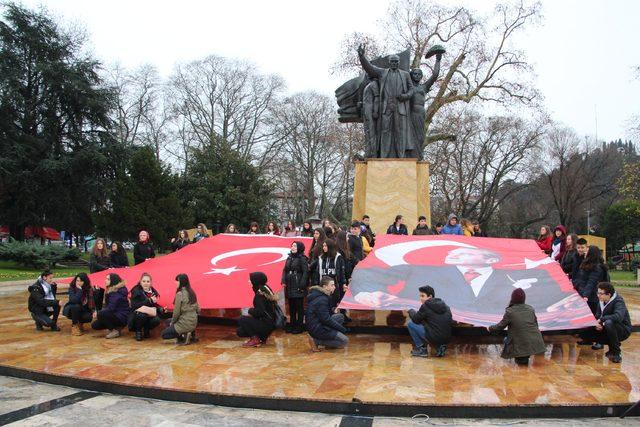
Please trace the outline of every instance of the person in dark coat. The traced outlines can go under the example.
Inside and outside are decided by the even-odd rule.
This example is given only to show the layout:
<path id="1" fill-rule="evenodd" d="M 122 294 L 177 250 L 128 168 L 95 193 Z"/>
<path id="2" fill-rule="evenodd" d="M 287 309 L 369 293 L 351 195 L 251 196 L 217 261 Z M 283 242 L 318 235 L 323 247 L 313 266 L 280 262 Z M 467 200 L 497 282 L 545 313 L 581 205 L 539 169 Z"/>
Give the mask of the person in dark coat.
<path id="1" fill-rule="evenodd" d="M 473 220 L 472 223 L 474 229 L 473 233 L 473 237 L 487 237 L 487 233 L 481 228 L 481 225 L 478 220 Z"/>
<path id="2" fill-rule="evenodd" d="M 145 338 L 150 338 L 150 330 L 158 326 L 161 322 L 160 316 L 162 313 L 162 307 L 157 303 L 160 296 L 156 289 L 152 285 L 152 277 L 147 273 L 143 273 L 137 285 L 132 288 L 130 294 L 131 311 L 128 318 L 128 329 L 135 333 L 135 337 L 136 341 L 141 341 Z"/>
<path id="3" fill-rule="evenodd" d="M 414 230 L 413 229 L 412 235 L 432 235 L 433 233 L 429 226 L 428 226 L 426 217 L 424 216 L 420 216 L 418 220 L 418 223 Z"/>
<path id="4" fill-rule="evenodd" d="M 346 346 L 349 340 L 346 335 L 347 329 L 343 326 L 344 320 L 344 316 L 333 308 L 331 302 L 331 296 L 333 292 L 337 291 L 334 279 L 328 276 L 323 276 L 320 282 L 320 286 L 314 286 L 310 288 L 310 293 L 308 297 L 308 305 L 306 313 L 306 327 L 309 334 L 309 344 L 312 351 L 316 352 L 321 350 L 317 346 L 322 346 L 326 348 L 342 348 Z"/>
<path id="5" fill-rule="evenodd" d="M 376 234 L 371 230 L 370 223 L 370 217 L 367 215 L 363 215 L 361 223 L 361 234 L 367 241 L 370 247 L 375 247 L 375 242 Z"/>
<path id="6" fill-rule="evenodd" d="M 632 326 L 628 309 L 622 296 L 616 293 L 614 288 L 611 283 L 603 282 L 598 285 L 598 289 L 597 293 L 599 300 L 598 308 L 595 316 L 598 322 L 595 331 L 590 331 L 590 340 L 598 343 L 591 347 L 595 350 L 601 349 L 603 344 L 608 345 L 609 349 L 605 355 L 614 363 L 620 363 L 622 359 L 621 356 L 621 347 L 620 343 L 628 338 L 632 331 Z"/>
<path id="7" fill-rule="evenodd" d="M 599 282 L 608 282 L 608 271 L 598 247 L 591 245 L 588 249 L 587 253 L 572 279 L 573 286 L 580 295 L 588 304 L 594 316 L 598 307 L 597 286 Z M 585 342 L 584 345 L 592 345 L 588 342 Z"/>
<path id="8" fill-rule="evenodd" d="M 572 279 L 575 271 L 577 271 L 582 260 L 581 260 L 577 250 L 577 244 L 578 238 L 576 234 L 569 234 L 566 238 L 566 249 L 564 255 L 560 261 L 560 264 L 563 270 L 570 280 Z"/>
<path id="9" fill-rule="evenodd" d="M 108 330 L 106 337 L 107 339 L 118 338 L 121 334 L 121 329 L 126 325 L 130 309 L 128 297 L 128 293 L 125 282 L 116 273 L 111 273 L 105 278 L 106 294 L 105 299 L 106 307 L 98 312 L 96 320 L 91 325 L 94 330 Z"/>
<path id="10" fill-rule="evenodd" d="M 189 244 L 190 242 L 187 230 L 180 230 L 177 238 L 172 238 L 171 243 L 172 251 L 175 252 L 181 249 Z"/>
<path id="11" fill-rule="evenodd" d="M 93 320 L 93 314 L 95 311 L 95 303 L 93 293 L 93 289 L 89 278 L 86 273 L 78 273 L 69 285 L 69 300 L 65 305 L 63 309 L 63 315 L 72 321 L 72 327 L 71 331 L 72 335 L 77 336 L 83 335 L 84 329 L 84 324 L 89 323 Z"/>
<path id="12" fill-rule="evenodd" d="M 129 267 L 129 262 L 128 257 L 125 249 L 120 242 L 111 242 L 111 251 L 109 255 L 110 263 L 111 267 L 114 268 Z"/>
<path id="13" fill-rule="evenodd" d="M 291 247 L 291 251 L 286 261 L 283 270 L 281 282 L 285 290 L 285 295 L 288 301 L 290 313 L 290 325 L 284 331 L 298 334 L 304 332 L 304 298 L 307 292 L 309 277 L 309 272 L 308 259 L 305 255 L 305 245 L 300 241 L 294 241 Z"/>
<path id="14" fill-rule="evenodd" d="M 515 358 L 517 365 L 528 365 L 530 355 L 545 353 L 546 349 L 541 333 L 538 327 L 537 317 L 533 308 L 525 303 L 526 297 L 525 291 L 519 287 L 513 291 L 510 302 L 501 321 L 497 324 L 486 327 L 490 333 L 505 330 L 503 329 L 508 328 L 507 335 L 501 357 L 506 359 Z"/>
<path id="15" fill-rule="evenodd" d="M 349 248 L 354 260 L 354 268 L 365 256 L 362 236 L 361 235 L 361 223 L 358 221 L 353 221 L 350 226 L 350 232 L 348 235 L 348 240 Z"/>
<path id="16" fill-rule="evenodd" d="M 90 273 L 93 273 L 106 270 L 111 267 L 110 260 L 104 239 L 98 238 L 95 243 L 93 247 L 89 262 L 89 269 Z"/>
<path id="17" fill-rule="evenodd" d="M 241 316 L 238 322 L 237 335 L 240 337 L 247 337 L 250 339 L 241 346 L 246 347 L 258 347 L 266 343 L 269 336 L 275 328 L 275 306 L 277 303 L 277 297 L 267 284 L 267 276 L 262 272 L 252 272 L 250 275 L 250 282 L 254 292 L 253 307 L 249 309 L 248 316 Z"/>
<path id="18" fill-rule="evenodd" d="M 313 232 L 313 238 L 312 243 L 310 247 L 308 259 L 312 262 L 318 258 L 322 254 L 324 241 L 327 239 L 326 234 L 323 228 L 316 228 Z"/>
<path id="19" fill-rule="evenodd" d="M 322 277 L 327 276 L 331 277 L 335 281 L 336 287 L 336 291 L 332 293 L 331 297 L 332 307 L 337 307 L 345 292 L 345 286 L 347 283 L 347 267 L 345 258 L 337 251 L 336 242 L 332 239 L 326 239 L 322 246 L 323 253 L 316 260 L 311 263 L 310 270 L 312 279 L 311 281 L 313 285 L 319 285 Z"/>
<path id="20" fill-rule="evenodd" d="M 44 326 L 48 327 L 53 331 L 60 331 L 57 322 L 60 310 L 60 301 L 56 298 L 57 288 L 57 284 L 53 282 L 53 273 L 48 270 L 44 270 L 36 282 L 28 287 L 29 296 L 28 303 L 28 309 L 35 323 L 36 330 L 42 331 Z"/>
<path id="21" fill-rule="evenodd" d="M 302 226 L 302 231 L 301 229 L 300 236 L 303 237 L 313 237 L 314 231 L 311 222 L 307 221 L 305 221 Z"/>
<path id="22" fill-rule="evenodd" d="M 148 231 L 142 230 L 139 234 L 139 240 L 134 246 L 134 264 L 136 265 L 140 264 L 146 260 L 151 258 L 155 258 L 156 255 L 153 246 L 150 241 L 150 237 Z"/>
<path id="23" fill-rule="evenodd" d="M 405 224 L 404 223 L 404 219 L 402 215 L 396 215 L 394 223 L 389 226 L 386 234 L 403 235 L 408 235 L 408 230 Z"/>
<path id="24" fill-rule="evenodd" d="M 452 320 L 452 314 L 450 309 L 443 300 L 436 298 L 434 289 L 430 286 L 421 286 L 419 290 L 421 306 L 417 312 L 413 309 L 408 312 L 410 319 L 406 325 L 412 338 L 415 346 L 411 353 L 412 356 L 423 357 L 428 357 L 428 351 L 425 345 L 425 342 L 437 347 L 436 357 L 444 357 L 446 350 L 446 344 L 451 340 Z"/>

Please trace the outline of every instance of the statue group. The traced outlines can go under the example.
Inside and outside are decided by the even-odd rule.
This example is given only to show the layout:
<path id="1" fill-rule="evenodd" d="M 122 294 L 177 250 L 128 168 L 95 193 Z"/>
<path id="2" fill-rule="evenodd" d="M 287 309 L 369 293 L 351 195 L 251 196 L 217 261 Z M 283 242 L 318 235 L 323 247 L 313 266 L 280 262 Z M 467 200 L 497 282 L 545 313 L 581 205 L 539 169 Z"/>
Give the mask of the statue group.
<path id="1" fill-rule="evenodd" d="M 336 90 L 336 97 L 340 108 L 338 112 L 342 122 L 363 122 L 366 144 L 365 158 L 413 158 L 422 159 L 426 113 L 426 94 L 439 76 L 441 59 L 445 50 L 440 46 L 433 46 L 425 57 L 437 56 L 432 74 L 426 82 L 421 84 L 423 73 L 419 68 L 408 71 L 404 68 L 408 68 L 408 51 L 370 62 L 365 56 L 365 48 L 361 45 L 358 49 L 358 57 L 366 75 L 350 80 Z M 402 54 L 406 56 L 405 60 L 401 61 Z M 406 63 L 402 68 L 401 62 Z"/>

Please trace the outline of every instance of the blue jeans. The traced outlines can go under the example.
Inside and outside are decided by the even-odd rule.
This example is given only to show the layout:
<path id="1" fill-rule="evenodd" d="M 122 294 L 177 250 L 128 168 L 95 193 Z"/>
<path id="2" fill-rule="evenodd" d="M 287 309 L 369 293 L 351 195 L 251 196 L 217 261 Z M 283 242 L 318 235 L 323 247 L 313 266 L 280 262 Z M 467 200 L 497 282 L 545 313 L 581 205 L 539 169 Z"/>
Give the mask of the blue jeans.
<path id="1" fill-rule="evenodd" d="M 424 326 L 421 324 L 417 324 L 411 320 L 408 320 L 407 327 L 409 332 L 416 347 L 420 347 L 424 346 L 426 340 L 427 340 Z"/>

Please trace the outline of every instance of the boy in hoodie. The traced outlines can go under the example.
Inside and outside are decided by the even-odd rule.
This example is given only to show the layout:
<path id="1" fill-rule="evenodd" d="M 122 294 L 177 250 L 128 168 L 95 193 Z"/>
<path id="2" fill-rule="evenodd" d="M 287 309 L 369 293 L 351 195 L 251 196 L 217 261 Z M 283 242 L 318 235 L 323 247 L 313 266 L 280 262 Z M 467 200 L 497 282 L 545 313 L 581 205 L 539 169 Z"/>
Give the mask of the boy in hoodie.
<path id="1" fill-rule="evenodd" d="M 444 301 L 435 297 L 435 290 L 430 286 L 423 286 L 419 288 L 421 307 L 417 312 L 412 309 L 408 312 L 410 319 L 407 325 L 410 334 L 414 342 L 415 348 L 411 351 L 411 355 L 418 357 L 428 357 L 428 352 L 425 343 L 437 346 L 436 357 L 444 357 L 446 350 L 446 344 L 451 340 L 452 318 L 451 310 Z"/>
<path id="2" fill-rule="evenodd" d="M 464 235 L 463 231 L 458 221 L 458 217 L 453 213 L 449 215 L 447 223 L 442 229 L 440 234 L 445 235 Z"/>
<path id="3" fill-rule="evenodd" d="M 331 302 L 330 295 L 336 290 L 334 279 L 328 276 L 323 276 L 319 286 L 314 286 L 310 288 L 310 293 L 308 297 L 308 305 L 306 315 L 306 327 L 309 334 L 309 344 L 312 351 L 317 352 L 321 350 L 317 346 L 323 346 L 326 348 L 342 348 L 346 346 L 349 340 L 345 334 L 347 330 L 343 325 L 344 321 L 344 316 L 336 310 L 331 310 Z"/>

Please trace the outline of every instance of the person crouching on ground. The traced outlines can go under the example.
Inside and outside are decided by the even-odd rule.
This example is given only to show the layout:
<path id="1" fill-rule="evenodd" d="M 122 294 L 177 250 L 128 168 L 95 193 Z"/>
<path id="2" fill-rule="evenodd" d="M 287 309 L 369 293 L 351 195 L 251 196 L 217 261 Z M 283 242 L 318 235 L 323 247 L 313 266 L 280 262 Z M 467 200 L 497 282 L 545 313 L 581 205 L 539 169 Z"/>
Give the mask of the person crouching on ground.
<path id="1" fill-rule="evenodd" d="M 321 350 L 317 346 L 323 346 L 327 348 L 342 348 L 346 346 L 349 340 L 345 334 L 347 330 L 343 325 L 345 319 L 343 314 L 339 313 L 337 308 L 332 311 L 331 295 L 336 291 L 336 287 L 334 279 L 329 276 L 323 276 L 319 286 L 314 286 L 310 288 L 310 293 L 308 297 L 308 305 L 306 315 L 306 327 L 309 334 L 309 344 L 312 351 L 316 352 Z"/>
<path id="2" fill-rule="evenodd" d="M 84 332 L 84 323 L 90 323 L 93 319 L 93 314 L 95 311 L 95 304 L 92 285 L 89 278 L 86 273 L 79 273 L 74 278 L 70 284 L 68 293 L 69 295 L 69 300 L 63 309 L 63 315 L 71 320 L 72 324 L 71 334 L 74 336 L 81 336 Z"/>
<path id="3" fill-rule="evenodd" d="M 428 357 L 428 351 L 425 343 L 430 344 L 437 347 L 436 357 L 444 357 L 446 350 L 446 344 L 451 340 L 452 320 L 452 315 L 450 309 L 443 300 L 436 298 L 434 289 L 430 286 L 421 286 L 419 291 L 421 306 L 417 313 L 413 308 L 408 312 L 410 319 L 406 325 L 412 338 L 415 346 L 411 353 L 412 356 L 421 357 Z"/>
<path id="4" fill-rule="evenodd" d="M 150 338 L 150 331 L 156 327 L 161 323 L 160 317 L 164 309 L 158 304 L 159 294 L 156 289 L 152 286 L 152 280 L 151 275 L 147 273 L 143 273 L 138 284 L 131 289 L 131 310 L 128 320 L 128 329 L 135 333 L 135 337 L 136 341 L 141 341 L 145 338 Z"/>
<path id="5" fill-rule="evenodd" d="M 185 274 L 178 274 L 175 279 L 177 288 L 174 300 L 174 305 L 172 318 L 169 325 L 162 331 L 161 335 L 163 339 L 177 339 L 179 344 L 183 345 L 187 345 L 198 341 L 195 335 L 198 321 L 198 315 L 200 312 L 200 308 L 197 302 L 197 297 L 190 285 L 189 277 Z"/>
<path id="6" fill-rule="evenodd" d="M 241 316 L 238 322 L 237 336 L 250 338 L 241 346 L 245 347 L 259 347 L 266 343 L 269 336 L 275 328 L 275 306 L 277 303 L 277 297 L 267 284 L 267 276 L 262 272 L 254 272 L 250 274 L 250 282 L 254 292 L 253 307 L 248 310 L 248 316 Z"/>
<path id="7" fill-rule="evenodd" d="M 526 295 L 523 289 L 517 288 L 512 293 L 510 304 L 506 309 L 503 319 L 497 324 L 487 327 L 489 333 L 503 330 L 508 327 L 507 336 L 504 341 L 504 346 L 501 357 L 507 359 L 514 358 L 517 365 L 528 365 L 529 357 L 536 354 L 544 353 L 546 349 L 541 333 L 538 327 L 537 317 L 533 308 L 529 305 L 525 304 Z"/>
<path id="8" fill-rule="evenodd" d="M 53 281 L 53 274 L 50 270 L 45 270 L 34 284 L 28 287 L 29 296 L 28 303 L 28 309 L 36 325 L 36 330 L 42 331 L 44 326 L 48 327 L 53 331 L 60 331 L 57 322 L 60 310 L 60 301 L 56 299 L 57 286 Z"/>
<path id="9" fill-rule="evenodd" d="M 102 330 L 107 329 L 108 331 L 105 338 L 109 339 L 118 338 L 121 334 L 121 329 L 127 324 L 127 320 L 130 310 L 128 296 L 128 292 L 124 281 L 115 272 L 107 275 L 105 280 L 106 292 L 105 301 L 106 307 L 98 312 L 96 320 L 91 325 L 94 330 Z"/>
<path id="10" fill-rule="evenodd" d="M 630 335 L 632 330 L 632 326 L 629 312 L 622 296 L 616 293 L 614 288 L 611 283 L 603 282 L 598 284 L 597 294 L 599 302 L 595 316 L 598 321 L 598 323 L 590 338 L 596 343 L 591 348 L 595 350 L 601 349 L 603 344 L 607 344 L 609 349 L 605 355 L 614 363 L 620 363 L 622 359 L 620 342 L 626 340 Z"/>

